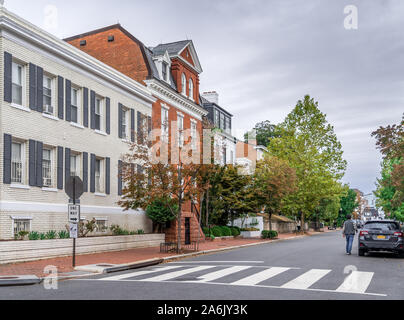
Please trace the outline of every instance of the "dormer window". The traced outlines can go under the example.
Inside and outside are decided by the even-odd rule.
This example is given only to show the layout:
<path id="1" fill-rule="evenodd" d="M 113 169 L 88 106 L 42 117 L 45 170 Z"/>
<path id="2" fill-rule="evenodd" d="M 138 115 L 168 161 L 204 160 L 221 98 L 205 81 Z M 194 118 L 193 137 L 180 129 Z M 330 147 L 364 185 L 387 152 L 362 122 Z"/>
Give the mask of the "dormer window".
<path id="1" fill-rule="evenodd" d="M 183 73 L 181 78 L 182 92 L 183 95 L 186 95 L 186 77 L 184 73 Z"/>
<path id="2" fill-rule="evenodd" d="M 162 66 L 162 76 L 163 80 L 168 82 L 168 65 L 167 63 L 163 61 Z"/>
<path id="3" fill-rule="evenodd" d="M 191 78 L 189 81 L 189 98 L 192 100 L 194 100 L 194 91 L 193 93 L 194 89 L 193 81 Z"/>

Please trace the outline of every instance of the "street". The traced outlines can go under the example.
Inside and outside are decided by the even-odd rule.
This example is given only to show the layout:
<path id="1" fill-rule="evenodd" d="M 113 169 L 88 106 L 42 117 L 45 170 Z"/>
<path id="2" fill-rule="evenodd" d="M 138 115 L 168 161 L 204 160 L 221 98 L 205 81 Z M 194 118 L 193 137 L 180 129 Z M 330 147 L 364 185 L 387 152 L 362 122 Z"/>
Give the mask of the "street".
<path id="1" fill-rule="evenodd" d="M 58 282 L 58 290 L 46 290 L 43 284 L 25 287 L 0 287 L 0 300 L 24 299 L 101 300 L 107 299 L 118 300 L 252 300 L 337 299 L 351 300 L 356 299 L 364 300 L 371 299 L 404 299 L 404 260 L 388 253 L 376 253 L 363 257 L 358 257 L 357 252 L 356 237 L 352 256 L 345 255 L 345 241 L 339 231 L 229 251 L 222 253 L 201 256 L 147 268 L 75 279 Z"/>

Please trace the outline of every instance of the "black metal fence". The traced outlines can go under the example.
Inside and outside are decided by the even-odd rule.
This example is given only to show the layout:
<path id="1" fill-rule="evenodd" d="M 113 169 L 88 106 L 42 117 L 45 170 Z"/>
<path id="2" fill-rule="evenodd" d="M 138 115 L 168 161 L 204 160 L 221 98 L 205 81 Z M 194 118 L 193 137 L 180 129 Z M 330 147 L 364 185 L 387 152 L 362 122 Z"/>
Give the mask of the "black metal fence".
<path id="1" fill-rule="evenodd" d="M 163 253 L 178 253 L 179 251 L 177 242 L 165 242 L 160 244 L 160 252 Z M 197 241 L 193 241 L 189 244 L 182 243 L 181 245 L 182 251 L 194 251 L 194 252 L 198 251 L 198 243 Z"/>

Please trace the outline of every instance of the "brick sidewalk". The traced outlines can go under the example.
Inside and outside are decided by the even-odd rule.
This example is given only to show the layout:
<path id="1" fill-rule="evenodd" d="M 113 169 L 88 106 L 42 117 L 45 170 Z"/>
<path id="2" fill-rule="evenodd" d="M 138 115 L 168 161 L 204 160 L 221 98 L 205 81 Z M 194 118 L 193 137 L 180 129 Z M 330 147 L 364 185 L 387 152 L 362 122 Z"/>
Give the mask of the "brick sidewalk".
<path id="1" fill-rule="evenodd" d="M 149 248 L 139 248 L 122 251 L 117 251 L 93 254 L 80 255 L 76 256 L 76 266 L 105 263 L 112 264 L 122 264 L 131 263 L 148 259 L 168 257 L 178 255 L 175 253 L 171 254 L 167 253 L 160 253 L 160 247 L 153 247 Z M 66 273 L 74 271 L 72 264 L 72 256 L 68 257 L 63 257 L 27 262 L 12 264 L 0 265 L 0 275 L 6 276 L 9 275 L 35 275 L 39 277 L 46 276 L 43 272 L 45 267 L 50 265 L 58 267 L 58 273 Z M 270 240 L 254 239 L 248 239 L 237 238 L 231 239 L 201 242 L 198 249 L 201 251 L 215 249 L 223 249 L 223 248 L 243 245 L 255 243 L 260 243 L 271 242 Z M 280 234 L 278 239 L 285 239 L 295 237 L 295 233 L 289 234 Z M 306 235 L 311 235 L 315 233 L 311 232 Z M 327 229 L 325 232 L 329 232 Z"/>

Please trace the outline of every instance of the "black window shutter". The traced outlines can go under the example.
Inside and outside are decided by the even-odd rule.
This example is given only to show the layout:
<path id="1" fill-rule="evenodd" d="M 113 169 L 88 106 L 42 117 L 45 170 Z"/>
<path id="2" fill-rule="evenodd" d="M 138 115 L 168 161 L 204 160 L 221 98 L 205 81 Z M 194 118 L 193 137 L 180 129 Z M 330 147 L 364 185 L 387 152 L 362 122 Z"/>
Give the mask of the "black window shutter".
<path id="1" fill-rule="evenodd" d="M 42 187 L 43 185 L 42 165 L 43 151 L 43 143 L 41 142 L 37 142 L 36 145 L 36 186 L 38 187 Z"/>
<path id="2" fill-rule="evenodd" d="M 89 123 L 88 112 L 88 88 L 83 88 L 83 121 L 83 125 L 88 128 Z"/>
<path id="3" fill-rule="evenodd" d="M 134 142 L 135 142 L 135 110 L 133 109 L 131 109 L 131 141 Z"/>
<path id="4" fill-rule="evenodd" d="M 122 128 L 123 112 L 123 107 L 121 103 L 119 103 L 118 108 L 118 122 L 119 120 L 118 129 L 118 134 L 119 138 L 123 138 L 122 132 Z"/>
<path id="5" fill-rule="evenodd" d="M 66 185 L 68 178 L 69 180 L 70 174 L 70 160 L 71 150 L 69 148 L 65 148 L 65 183 Z"/>
<path id="6" fill-rule="evenodd" d="M 43 70 L 41 67 L 37 67 L 37 109 L 36 109 L 37 111 L 42 113 L 43 111 Z"/>
<path id="7" fill-rule="evenodd" d="M 63 190 L 63 147 L 58 147 L 57 152 L 57 187 L 59 190 Z"/>
<path id="8" fill-rule="evenodd" d="M 105 186 L 106 194 L 110 195 L 110 158 L 107 157 L 105 160 L 106 164 L 106 168 L 105 172 L 106 174 L 105 181 L 106 185 Z"/>
<path id="9" fill-rule="evenodd" d="M 7 134 L 4 134 L 4 140 L 3 145 L 4 149 L 3 160 L 3 183 L 6 184 L 11 184 L 11 166 L 12 140 L 12 136 Z"/>
<path id="10" fill-rule="evenodd" d="M 90 112 L 91 116 L 90 119 L 91 125 L 91 129 L 95 129 L 95 92 L 93 91 L 91 91 L 90 96 Z"/>
<path id="11" fill-rule="evenodd" d="M 106 133 L 109 134 L 111 133 L 110 126 L 110 98 L 107 97 L 106 100 Z"/>
<path id="12" fill-rule="evenodd" d="M 29 186 L 35 186 L 37 185 L 36 176 L 37 172 L 36 165 L 36 141 L 32 140 L 29 140 Z"/>
<path id="13" fill-rule="evenodd" d="M 66 121 L 71 121 L 71 81 L 66 79 Z"/>
<path id="14" fill-rule="evenodd" d="M 122 194 L 122 162 L 120 159 L 118 162 L 118 195 L 121 196 Z"/>
<path id="15" fill-rule="evenodd" d="M 137 143 L 139 144 L 143 144 L 143 135 L 142 120 L 142 116 L 141 112 L 138 111 L 137 114 Z"/>
<path id="16" fill-rule="evenodd" d="M 31 63 L 29 65 L 29 106 L 31 110 L 37 110 L 37 66 Z"/>
<path id="17" fill-rule="evenodd" d="M 64 78 L 60 76 L 58 76 L 58 118 L 62 120 L 64 119 Z"/>
<path id="18" fill-rule="evenodd" d="M 90 191 L 91 193 L 95 193 L 95 166 L 96 158 L 94 154 L 91 154 L 90 159 Z"/>
<path id="19" fill-rule="evenodd" d="M 4 52 L 4 101 L 11 103 L 12 101 L 12 56 L 9 52 Z"/>
<path id="20" fill-rule="evenodd" d="M 85 152 L 83 154 L 83 190 L 84 192 L 88 192 L 88 154 L 89 153 Z"/>

